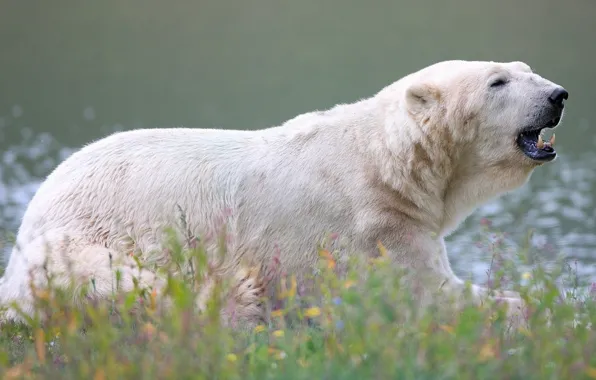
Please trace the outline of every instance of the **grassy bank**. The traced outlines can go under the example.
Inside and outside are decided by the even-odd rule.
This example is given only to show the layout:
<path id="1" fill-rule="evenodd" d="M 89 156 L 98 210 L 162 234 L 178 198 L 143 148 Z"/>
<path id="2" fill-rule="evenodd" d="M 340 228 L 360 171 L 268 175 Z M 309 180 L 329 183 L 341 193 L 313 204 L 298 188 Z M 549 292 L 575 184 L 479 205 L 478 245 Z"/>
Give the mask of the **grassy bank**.
<path id="1" fill-rule="evenodd" d="M 589 288 L 582 295 L 571 277 L 570 287 L 563 291 L 560 286 L 569 274 L 568 270 L 549 270 L 548 274 L 539 267 L 529 273 L 519 273 L 512 262 L 496 254 L 488 277 L 495 286 L 506 281 L 508 287 L 520 291 L 525 299 L 533 305 L 533 312 L 528 317 L 529 329 L 510 331 L 505 319 L 503 305 L 487 304 L 482 307 L 468 306 L 458 313 L 435 309 L 419 310 L 401 285 L 401 275 L 384 257 L 348 266 L 347 272 L 338 275 L 332 252 L 321 250 L 320 273 L 316 281 L 319 296 L 311 298 L 300 294 L 300 285 L 289 275 L 278 284 L 284 290 L 274 308 L 270 325 L 260 325 L 249 331 L 233 331 L 222 326 L 218 311 L 221 305 L 218 296 L 212 299 L 206 312 L 198 314 L 191 308 L 196 286 L 208 270 L 200 246 L 189 250 L 173 246 L 175 264 L 186 263 L 189 258 L 197 259 L 188 275 L 169 278 L 167 293 L 174 301 L 168 315 L 161 315 L 156 306 L 156 294 L 141 289 L 125 296 L 116 295 L 106 303 L 91 303 L 84 311 L 71 309 L 66 295 L 60 292 L 37 292 L 38 317 L 30 321 L 30 326 L 5 325 L 0 332 L 0 376 L 4 379 L 30 378 L 93 379 L 137 378 L 150 379 L 389 379 L 569 379 L 596 378 L 596 334 L 586 326 L 596 318 L 596 302 Z M 550 324 L 546 323 L 546 309 L 549 313 Z M 217 289 L 224 293 L 226 283 Z"/>

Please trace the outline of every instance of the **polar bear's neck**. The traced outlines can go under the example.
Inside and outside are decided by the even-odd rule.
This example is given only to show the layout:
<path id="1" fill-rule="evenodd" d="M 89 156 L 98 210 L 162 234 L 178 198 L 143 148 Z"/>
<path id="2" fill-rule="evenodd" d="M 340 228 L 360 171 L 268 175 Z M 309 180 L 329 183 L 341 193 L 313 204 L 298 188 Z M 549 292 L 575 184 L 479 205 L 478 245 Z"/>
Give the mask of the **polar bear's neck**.
<path id="1" fill-rule="evenodd" d="M 502 173 L 495 173 L 499 168 L 484 169 L 469 164 L 479 161 L 459 142 L 471 138 L 452 135 L 453 128 L 447 126 L 436 128 L 431 131 L 414 123 L 393 95 L 388 102 L 379 95 L 349 104 L 340 104 L 328 110 L 305 113 L 289 120 L 279 127 L 259 132 L 264 136 L 275 136 L 281 140 L 280 149 L 291 147 L 297 152 L 317 147 L 308 155 L 301 155 L 301 161 L 308 157 L 319 166 L 329 166 L 329 172 L 342 172 L 353 181 L 346 181 L 345 186 L 358 187 L 364 191 L 368 191 L 366 203 L 382 209 L 398 210 L 440 236 L 446 235 L 456 227 L 480 204 L 507 190 L 520 185 L 517 178 L 504 178 L 501 182 L 493 179 L 503 177 Z M 368 179 L 366 184 L 359 184 L 357 178 Z"/>
<path id="2" fill-rule="evenodd" d="M 390 105 L 381 104 L 385 117 L 379 134 L 368 133 L 368 148 L 378 167 L 383 182 L 395 192 L 397 198 L 408 204 L 401 206 L 402 211 L 412 218 L 418 220 L 439 236 L 445 236 L 449 234 L 480 205 L 520 186 L 528 179 L 531 171 L 510 170 L 498 165 L 483 167 L 476 164 L 481 161 L 473 149 L 465 149 L 469 136 L 462 138 L 453 135 L 454 126 L 439 126 L 431 131 L 414 123 L 398 103 Z"/>
<path id="3" fill-rule="evenodd" d="M 467 173 L 461 171 L 460 162 L 465 162 L 465 151 L 456 148 L 454 138 L 447 127 L 440 133 L 441 129 L 435 129 L 433 134 L 413 122 L 398 102 L 384 103 L 381 97 L 378 104 L 384 117 L 377 129 L 381 132 L 376 135 L 368 132 L 368 149 L 378 168 L 383 182 L 395 192 L 399 199 L 406 201 L 407 205 L 401 209 L 412 218 L 420 221 L 422 225 L 427 226 L 435 233 L 441 236 L 448 233 L 475 209 L 483 195 L 470 190 L 469 186 L 476 186 L 477 183 L 467 183 Z"/>

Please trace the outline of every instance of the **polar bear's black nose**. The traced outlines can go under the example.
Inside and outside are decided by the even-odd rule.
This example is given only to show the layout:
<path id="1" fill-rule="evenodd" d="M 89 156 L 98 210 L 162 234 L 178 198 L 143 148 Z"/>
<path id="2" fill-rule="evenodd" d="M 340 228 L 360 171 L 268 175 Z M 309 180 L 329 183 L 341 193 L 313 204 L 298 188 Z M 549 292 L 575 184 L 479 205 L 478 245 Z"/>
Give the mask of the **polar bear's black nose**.
<path id="1" fill-rule="evenodd" d="M 558 87 L 553 91 L 549 97 L 549 101 L 554 105 L 560 108 L 564 107 L 563 101 L 567 99 L 568 99 L 568 92 L 562 87 Z"/>

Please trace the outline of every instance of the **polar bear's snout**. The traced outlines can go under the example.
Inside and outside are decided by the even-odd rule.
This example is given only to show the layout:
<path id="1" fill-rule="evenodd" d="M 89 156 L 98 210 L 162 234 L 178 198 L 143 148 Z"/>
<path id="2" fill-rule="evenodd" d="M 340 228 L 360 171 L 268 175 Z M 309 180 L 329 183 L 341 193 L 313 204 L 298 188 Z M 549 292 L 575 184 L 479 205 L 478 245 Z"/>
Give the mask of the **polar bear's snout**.
<path id="1" fill-rule="evenodd" d="M 568 99 L 569 95 L 566 89 L 561 86 L 555 85 L 554 89 L 548 91 L 547 101 L 542 102 L 540 109 L 534 116 L 534 120 L 522 129 L 517 138 L 517 144 L 524 154 L 534 161 L 541 162 L 553 161 L 556 157 L 556 152 L 553 146 L 555 142 L 554 135 L 546 141 L 543 137 L 543 130 L 558 127 L 563 116 L 564 108 L 564 101 Z"/>
<path id="2" fill-rule="evenodd" d="M 560 122 L 563 115 L 564 105 L 564 100 L 567 100 L 569 95 L 567 91 L 561 86 L 556 86 L 556 88 L 552 91 L 548 97 L 548 105 L 545 106 L 546 110 L 543 114 L 542 119 L 547 121 L 542 121 L 542 120 L 537 123 L 539 125 L 544 125 L 545 128 L 553 128 L 557 126 Z"/>
<path id="3" fill-rule="evenodd" d="M 563 110 L 564 106 L 564 100 L 567 100 L 569 95 L 567 91 L 562 87 L 557 87 L 551 94 L 548 99 L 551 104 L 555 107 L 560 109 Z"/>

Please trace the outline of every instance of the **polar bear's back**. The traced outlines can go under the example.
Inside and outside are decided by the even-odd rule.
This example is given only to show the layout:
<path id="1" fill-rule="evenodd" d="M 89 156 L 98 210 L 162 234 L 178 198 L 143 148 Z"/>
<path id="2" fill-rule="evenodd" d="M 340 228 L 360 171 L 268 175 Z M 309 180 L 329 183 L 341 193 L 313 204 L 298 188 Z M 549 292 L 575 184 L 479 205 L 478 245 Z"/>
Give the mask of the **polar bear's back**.
<path id="1" fill-rule="evenodd" d="M 202 195 L 208 197 L 219 196 L 209 205 L 214 209 L 226 207 L 226 200 L 231 200 L 237 181 L 241 176 L 234 172 L 240 170 L 239 162 L 246 164 L 265 153 L 261 143 L 254 132 L 174 128 L 139 130 L 117 133 L 86 146 L 68 158 L 55 169 L 42 184 L 26 210 L 19 234 L 20 238 L 26 241 L 56 228 L 84 233 L 86 229 L 96 235 L 109 230 L 112 223 L 119 223 L 118 231 L 127 225 L 147 223 L 145 229 L 173 221 L 174 211 L 178 205 L 183 208 L 193 207 Z"/>
<path id="2" fill-rule="evenodd" d="M 160 250 L 163 246 L 163 228 L 180 226 L 180 208 L 186 214 L 188 226 L 192 233 L 202 236 L 218 233 L 224 222 L 235 242 L 229 249 L 245 257 L 255 254 L 268 256 L 278 249 L 287 252 L 310 252 L 323 234 L 332 232 L 342 236 L 355 236 L 364 219 L 360 216 L 362 207 L 370 208 L 378 196 L 370 192 L 369 158 L 361 153 L 357 144 L 365 134 L 367 141 L 381 132 L 369 126 L 373 105 L 357 104 L 340 111 L 315 112 L 299 116 L 280 126 L 256 131 L 188 129 L 181 128 L 137 130 L 115 134 L 86 146 L 63 162 L 48 177 L 29 204 L 17 237 L 17 245 L 24 246 L 46 232 L 64 231 L 84 245 L 90 244 L 128 252 L 131 246 L 142 252 Z M 296 267 L 303 266 L 304 257 L 296 253 L 287 258 Z"/>

